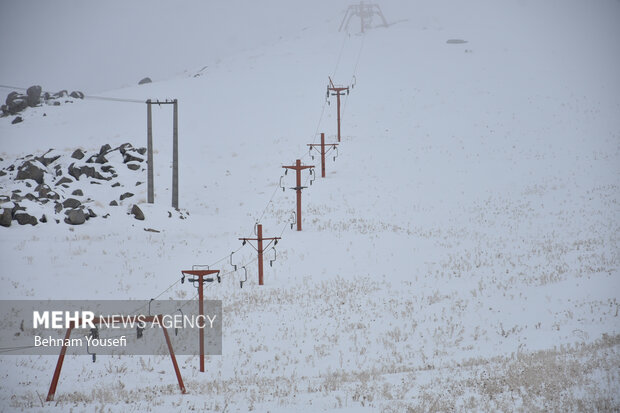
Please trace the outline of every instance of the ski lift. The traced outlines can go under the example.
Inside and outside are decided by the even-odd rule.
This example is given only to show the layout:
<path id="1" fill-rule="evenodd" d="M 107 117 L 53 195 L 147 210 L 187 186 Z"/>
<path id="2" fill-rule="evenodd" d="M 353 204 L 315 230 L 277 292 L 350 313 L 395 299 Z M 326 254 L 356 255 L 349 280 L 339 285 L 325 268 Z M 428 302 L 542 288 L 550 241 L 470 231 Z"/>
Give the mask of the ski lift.
<path id="1" fill-rule="evenodd" d="M 151 315 L 151 303 L 156 299 L 152 298 L 151 298 L 148 304 L 148 311 L 150 317 Z M 187 281 L 191 281 L 193 280 L 189 280 Z"/>
<path id="2" fill-rule="evenodd" d="M 181 283 L 184 284 L 185 279 L 185 275 L 182 271 Z"/>
<path id="3" fill-rule="evenodd" d="M 246 244 L 246 240 L 244 239 L 243 238 L 242 246 L 245 246 Z"/>
<path id="4" fill-rule="evenodd" d="M 353 89 L 355 87 L 356 83 L 356 77 L 357 76 L 353 75 L 351 89 Z"/>
<path id="5" fill-rule="evenodd" d="M 240 280 L 240 288 L 243 288 L 243 285 L 246 281 L 247 283 L 247 270 L 245 266 L 243 266 L 244 274 L 244 280 Z"/>
<path id="6" fill-rule="evenodd" d="M 335 155 L 333 156 L 333 160 L 334 162 L 339 155 L 338 148 L 335 144 L 333 147 L 333 148 L 335 151 Z"/>
<path id="7" fill-rule="evenodd" d="M 230 264 L 234 269 L 234 271 L 237 271 L 237 266 L 235 263 L 234 265 L 232 260 L 233 256 L 234 252 L 235 251 L 231 252 L 230 257 Z"/>
<path id="8" fill-rule="evenodd" d="M 88 336 L 92 339 L 98 339 L 99 337 L 99 333 L 98 328 L 91 328 Z M 94 363 L 96 360 L 96 353 L 91 353 L 89 350 L 89 342 L 87 339 L 86 344 L 86 350 L 87 354 L 92 355 L 92 362 Z"/>
<path id="9" fill-rule="evenodd" d="M 270 260 L 270 267 L 274 266 L 273 265 L 273 262 L 276 261 L 277 257 L 277 252 L 275 248 L 275 243 L 273 248 L 272 246 L 273 252 L 274 250 L 274 255 L 273 260 Z"/>
<path id="10" fill-rule="evenodd" d="M 293 226 L 297 223 L 297 219 L 296 212 L 294 211 L 292 211 L 292 215 L 291 215 L 293 219 L 291 223 L 290 224 L 292 230 L 293 228 Z"/>
<path id="11" fill-rule="evenodd" d="M 314 173 L 314 168 L 310 168 L 310 174 L 311 178 L 309 183 L 310 183 L 311 186 L 314 181 L 316 177 L 316 175 Z"/>
<path id="12" fill-rule="evenodd" d="M 259 235 L 257 233 L 257 229 L 258 221 L 256 221 L 254 227 L 254 229 L 253 230 L 255 235 Z"/>
<path id="13" fill-rule="evenodd" d="M 284 193 L 285 189 L 285 188 L 282 183 L 282 179 L 284 178 L 284 175 L 280 177 L 279 183 L 280 189 L 281 187 Z M 285 173 L 286 175 L 286 172 Z"/>

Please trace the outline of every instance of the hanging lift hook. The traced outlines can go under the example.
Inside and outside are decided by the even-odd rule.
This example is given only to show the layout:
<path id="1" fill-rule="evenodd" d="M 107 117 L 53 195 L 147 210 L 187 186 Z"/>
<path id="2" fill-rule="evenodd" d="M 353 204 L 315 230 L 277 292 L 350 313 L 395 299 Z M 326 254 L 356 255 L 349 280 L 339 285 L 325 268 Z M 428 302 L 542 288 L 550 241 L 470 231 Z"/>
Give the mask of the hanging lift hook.
<path id="1" fill-rule="evenodd" d="M 151 304 L 154 300 L 154 298 L 151 298 L 148 304 L 148 311 L 150 317 L 151 315 Z"/>
<path id="2" fill-rule="evenodd" d="M 184 314 L 181 308 L 178 308 L 176 311 L 180 312 L 182 317 L 183 320 L 184 318 Z M 178 334 L 178 329 L 179 331 L 178 327 L 175 327 L 175 336 L 179 335 Z"/>
<path id="3" fill-rule="evenodd" d="M 237 271 L 237 265 L 232 263 L 234 262 L 232 261 L 234 252 L 235 251 L 231 252 L 230 257 L 230 264 L 234 269 L 234 271 Z"/>
<path id="4" fill-rule="evenodd" d="M 335 145 L 334 144 L 333 148 L 335 152 L 335 155 L 333 157 L 333 161 L 337 160 L 336 159 L 339 155 L 338 147 Z"/>
<path id="5" fill-rule="evenodd" d="M 277 252 L 275 248 L 275 243 L 273 248 L 272 246 L 273 252 L 274 250 L 274 255 L 273 260 L 270 260 L 270 267 L 274 266 L 273 265 L 273 262 L 277 260 Z"/>
<path id="6" fill-rule="evenodd" d="M 245 266 L 243 266 L 244 274 L 244 280 L 240 280 L 240 288 L 243 288 L 243 285 L 246 281 L 247 283 L 247 270 Z"/>
<path id="7" fill-rule="evenodd" d="M 292 230 L 293 228 L 293 226 L 297 223 L 297 219 L 296 212 L 294 211 L 291 212 L 292 222 L 290 224 Z"/>
<path id="8" fill-rule="evenodd" d="M 310 173 L 311 177 L 310 182 L 310 184 L 311 186 L 314 181 L 316 177 L 316 175 L 314 173 L 314 168 L 310 168 Z"/>
<path id="9" fill-rule="evenodd" d="M 280 177 L 279 183 L 280 189 L 281 187 L 284 193 L 285 189 L 285 188 L 282 183 L 282 179 L 284 178 L 284 175 Z"/>
<path id="10" fill-rule="evenodd" d="M 98 339 L 99 337 L 99 332 L 98 328 L 91 328 L 89 333 L 88 336 L 89 337 L 93 339 Z M 89 340 L 86 340 L 86 350 L 87 354 L 92 355 L 92 362 L 94 363 L 96 360 L 96 353 L 91 353 L 89 350 Z"/>

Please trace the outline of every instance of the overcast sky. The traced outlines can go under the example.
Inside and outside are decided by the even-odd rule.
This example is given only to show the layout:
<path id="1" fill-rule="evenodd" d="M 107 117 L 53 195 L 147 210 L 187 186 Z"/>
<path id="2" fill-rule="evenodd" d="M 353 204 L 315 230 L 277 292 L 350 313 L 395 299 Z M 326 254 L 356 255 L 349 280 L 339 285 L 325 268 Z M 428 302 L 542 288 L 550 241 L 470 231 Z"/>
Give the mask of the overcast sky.
<path id="1" fill-rule="evenodd" d="M 323 22 L 328 18 L 338 18 L 348 2 L 343 0 L 315 2 L 311 3 L 285 0 L 249 1 L 243 0 L 192 1 L 114 0 L 96 1 L 76 0 L 0 0 L 0 84 L 26 87 L 36 83 L 48 90 L 69 89 L 95 93 L 137 83 L 144 75 L 155 79 L 164 79 L 187 70 L 196 70 L 219 58 L 300 32 L 303 27 Z"/>

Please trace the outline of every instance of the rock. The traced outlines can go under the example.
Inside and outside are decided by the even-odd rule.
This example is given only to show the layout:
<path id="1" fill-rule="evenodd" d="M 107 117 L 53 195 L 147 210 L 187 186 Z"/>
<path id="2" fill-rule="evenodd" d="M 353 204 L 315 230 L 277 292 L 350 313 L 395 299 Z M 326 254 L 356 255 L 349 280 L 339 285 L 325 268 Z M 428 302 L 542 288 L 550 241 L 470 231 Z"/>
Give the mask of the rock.
<path id="1" fill-rule="evenodd" d="M 6 110 L 9 114 L 14 115 L 28 107 L 28 98 L 24 95 L 17 92 L 10 92 L 6 99 L 6 105 L 7 109 Z"/>
<path id="2" fill-rule="evenodd" d="M 148 77 L 146 77 L 142 79 L 138 82 L 138 85 L 149 84 L 147 83 L 152 83 L 152 80 Z"/>
<path id="3" fill-rule="evenodd" d="M 35 162 L 31 161 L 26 161 L 22 166 L 18 168 L 18 172 L 15 180 L 21 180 L 30 179 L 35 180 L 39 184 L 43 184 L 43 178 L 44 170 L 40 167 Z"/>
<path id="4" fill-rule="evenodd" d="M 132 143 L 124 143 L 118 147 L 120 153 L 123 155 L 125 154 L 127 150 L 132 149 L 133 149 L 133 146 L 130 144 Z"/>
<path id="5" fill-rule="evenodd" d="M 118 204 L 116 200 L 112 200 L 109 204 L 109 206 L 118 206 Z"/>
<path id="6" fill-rule="evenodd" d="M 129 192 L 127 192 L 123 194 L 120 197 L 120 199 L 121 201 L 127 198 L 134 196 L 134 194 Z"/>
<path id="7" fill-rule="evenodd" d="M 88 177 L 97 179 L 108 180 L 113 179 L 110 177 L 106 178 L 99 173 L 95 168 L 91 166 L 85 165 L 81 167 L 76 167 L 73 162 L 68 168 L 69 174 L 77 180 L 79 180 L 79 178 L 82 174 Z"/>
<path id="8" fill-rule="evenodd" d="M 61 203 L 57 202 L 56 201 L 54 209 L 56 213 L 60 213 L 58 212 L 62 211 L 63 207 Z"/>
<path id="9" fill-rule="evenodd" d="M 136 186 L 138 186 L 142 184 L 144 182 L 137 181 L 135 185 Z"/>
<path id="10" fill-rule="evenodd" d="M 81 202 L 79 200 L 72 198 L 67 198 L 62 204 L 64 208 L 76 208 L 81 205 Z"/>
<path id="11" fill-rule="evenodd" d="M 1 170 L 0 171 L 0 176 L 4 176 L 7 175 L 6 172 L 5 172 Z"/>
<path id="12" fill-rule="evenodd" d="M 140 148 L 138 148 L 137 151 L 139 154 L 144 155 L 146 153 L 147 149 L 148 148 L 142 147 Z"/>
<path id="13" fill-rule="evenodd" d="M 20 116 L 16 116 L 18 117 L 15 117 L 11 123 L 11 124 L 15 124 L 23 122 L 23 118 Z"/>
<path id="14" fill-rule="evenodd" d="M 53 150 L 51 148 L 50 150 L 41 156 L 37 157 L 34 158 L 42 164 L 47 167 L 48 166 L 60 158 L 60 155 L 45 157 Z"/>
<path id="15" fill-rule="evenodd" d="M 103 154 L 95 154 L 97 155 L 93 155 L 85 162 L 90 163 L 96 163 L 103 164 L 108 162 L 108 161 Z"/>
<path id="16" fill-rule="evenodd" d="M 37 225 L 38 221 L 35 217 L 28 214 L 24 212 L 19 212 L 14 215 L 14 219 L 21 225 L 25 225 L 29 224 L 33 226 Z"/>
<path id="17" fill-rule="evenodd" d="M 117 182 L 113 184 L 112 183 L 111 187 L 119 187 L 121 185 L 120 182 Z"/>
<path id="18" fill-rule="evenodd" d="M 0 215 L 0 226 L 6 227 L 10 227 L 12 219 L 12 212 L 11 208 L 4 208 L 3 211 L 2 215 Z"/>
<path id="19" fill-rule="evenodd" d="M 68 91 L 66 90 L 62 90 L 58 92 L 53 94 L 52 97 L 55 98 L 59 98 L 63 97 L 68 96 Z M 60 104 L 59 101 L 58 104 Z"/>
<path id="20" fill-rule="evenodd" d="M 79 189 L 77 189 L 72 192 L 72 195 L 77 196 L 83 196 L 83 191 Z"/>
<path id="21" fill-rule="evenodd" d="M 65 177 L 63 177 L 57 181 L 55 185 L 59 185 L 71 183 L 74 181 L 69 178 Z"/>
<path id="22" fill-rule="evenodd" d="M 71 157 L 75 159 L 81 160 L 85 155 L 84 156 L 84 152 L 79 149 L 77 149 L 72 153 Z"/>
<path id="23" fill-rule="evenodd" d="M 41 218 L 38 220 L 42 223 L 47 223 L 47 219 L 45 214 L 43 214 Z"/>
<path id="24" fill-rule="evenodd" d="M 84 214 L 83 210 L 79 209 L 74 209 L 69 211 L 66 218 L 65 217 L 65 222 L 72 225 L 79 225 L 83 224 L 86 220 L 85 214 Z"/>
<path id="25" fill-rule="evenodd" d="M 111 146 L 109 144 L 105 144 L 101 146 L 99 153 L 101 155 L 103 155 L 111 151 Z"/>
<path id="26" fill-rule="evenodd" d="M 91 218 L 97 217 L 97 216 L 93 210 L 89 208 L 88 211 L 88 216 Z"/>
<path id="27" fill-rule="evenodd" d="M 30 107 L 34 107 L 40 104 L 42 88 L 38 85 L 30 86 L 27 90 L 27 102 Z"/>
<path id="28" fill-rule="evenodd" d="M 144 220 L 145 218 L 144 214 L 138 206 L 134 204 L 131 210 L 131 212 L 137 220 Z"/>
<path id="29" fill-rule="evenodd" d="M 126 163 L 135 161 L 138 162 L 142 162 L 145 160 L 141 157 L 133 156 L 127 151 L 124 155 L 124 157 L 123 162 Z"/>
<path id="30" fill-rule="evenodd" d="M 140 168 L 140 164 L 133 162 L 132 163 L 128 163 L 126 164 L 129 169 L 132 170 L 138 170 Z"/>
<path id="31" fill-rule="evenodd" d="M 15 202 L 13 207 L 11 211 L 12 217 L 14 219 L 15 219 L 15 215 L 21 211 L 25 211 L 26 209 L 25 207 L 21 207 L 18 203 Z"/>
<path id="32" fill-rule="evenodd" d="M 70 96 L 77 99 L 83 99 L 84 97 L 84 93 L 80 91 L 72 91 L 69 96 Z"/>
<path id="33" fill-rule="evenodd" d="M 103 165 L 101 168 L 102 171 L 108 173 L 115 173 L 114 167 L 111 165 Z"/>

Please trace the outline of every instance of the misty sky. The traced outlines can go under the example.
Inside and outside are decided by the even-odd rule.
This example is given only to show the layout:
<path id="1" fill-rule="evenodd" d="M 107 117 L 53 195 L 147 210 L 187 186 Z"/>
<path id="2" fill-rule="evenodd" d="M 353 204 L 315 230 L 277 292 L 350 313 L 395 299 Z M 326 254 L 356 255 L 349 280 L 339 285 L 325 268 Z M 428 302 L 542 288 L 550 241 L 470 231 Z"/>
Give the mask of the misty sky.
<path id="1" fill-rule="evenodd" d="M 346 8 L 347 1 L 320 2 L 312 4 L 279 0 L 254 2 L 237 0 L 215 1 L 122 1 L 44 0 L 30 1 L 0 0 L 0 30 L 2 63 L 0 67 L 0 84 L 28 87 L 40 83 L 46 90 L 77 89 L 93 93 L 135 84 L 144 76 L 162 80 L 186 70 L 196 70 L 222 57 L 259 46 L 299 32 L 304 26 L 320 23 L 340 15 L 340 8 Z M 4 96 L 8 91 L 0 92 Z"/>
<path id="2" fill-rule="evenodd" d="M 0 0 L 0 84 L 24 87 L 39 83 L 48 92 L 62 89 L 79 90 L 92 94 L 136 84 L 141 78 L 148 76 L 157 82 L 181 74 L 186 70 L 194 71 L 237 52 L 254 48 L 299 34 L 306 27 L 320 27 L 336 32 L 344 11 L 353 0 L 292 1 L 288 0 L 205 0 L 201 1 L 121 0 L 90 1 L 84 0 Z M 620 0 L 599 0 L 592 2 L 577 0 L 525 0 L 503 1 L 474 0 L 466 2 L 450 0 L 377 0 L 389 21 L 407 20 L 420 29 L 445 30 L 445 37 L 467 36 L 467 31 L 451 31 L 453 27 L 466 25 L 471 17 L 482 11 L 502 14 L 503 25 L 496 27 L 498 37 L 504 30 L 523 30 L 526 35 L 532 22 L 548 30 L 549 36 L 553 36 L 559 24 L 574 26 L 577 37 L 583 38 L 583 44 L 575 44 L 575 54 L 588 59 L 588 49 L 600 47 L 601 51 L 590 64 L 601 67 L 618 64 L 618 52 L 611 56 L 609 50 L 616 48 L 620 33 Z M 505 15 L 515 16 L 513 29 L 506 25 Z M 0 89 L 2 101 L 10 90 Z M 497 24 L 489 19 L 490 27 Z"/>

